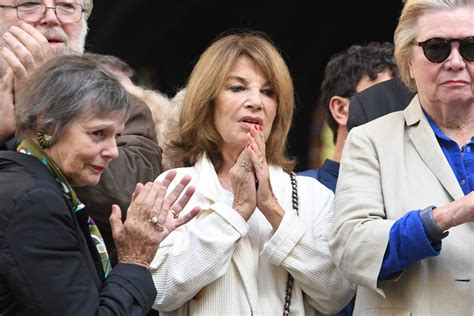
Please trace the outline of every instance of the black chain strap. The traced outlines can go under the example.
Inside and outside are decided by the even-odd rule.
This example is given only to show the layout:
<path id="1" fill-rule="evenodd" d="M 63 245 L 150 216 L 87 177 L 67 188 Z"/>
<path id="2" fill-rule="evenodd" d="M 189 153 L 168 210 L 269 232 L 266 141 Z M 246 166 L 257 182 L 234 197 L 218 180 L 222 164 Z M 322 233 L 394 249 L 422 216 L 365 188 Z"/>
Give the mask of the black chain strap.
<path id="1" fill-rule="evenodd" d="M 292 291 L 294 280 L 290 273 L 289 275 L 288 273 L 288 278 L 286 288 L 285 301 L 283 311 L 283 316 L 288 316 L 290 312 L 290 307 Z M 290 174 L 291 179 L 292 189 L 292 204 L 293 208 L 296 212 L 296 213 L 299 217 L 299 206 L 298 199 L 297 184 L 296 175 L 293 173 Z"/>

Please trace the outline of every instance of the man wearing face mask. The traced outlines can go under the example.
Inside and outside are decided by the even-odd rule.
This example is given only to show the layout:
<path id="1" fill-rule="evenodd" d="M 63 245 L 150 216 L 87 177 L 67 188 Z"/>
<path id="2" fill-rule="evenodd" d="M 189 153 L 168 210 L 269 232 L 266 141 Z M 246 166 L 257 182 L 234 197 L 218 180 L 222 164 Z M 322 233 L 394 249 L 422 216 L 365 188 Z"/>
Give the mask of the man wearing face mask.
<path id="1" fill-rule="evenodd" d="M 74 0 L 66 2 L 59 0 L 28 1 L 22 0 L 0 0 L 0 150 L 15 150 L 18 141 L 15 136 L 15 123 L 13 117 L 15 98 L 15 90 L 22 88 L 22 81 L 37 67 L 55 56 L 67 54 L 83 54 L 88 27 L 87 22 L 93 7 L 92 0 Z M 132 106 L 130 116 L 125 123 L 125 131 L 116 139 L 119 150 L 119 156 L 104 173 L 98 185 L 78 188 L 77 192 L 82 203 L 86 205 L 90 215 L 95 219 L 105 241 L 113 263 L 115 258 L 113 250 L 114 245 L 108 220 L 112 204 L 118 204 L 122 210 L 127 210 L 130 203 L 130 197 L 138 182 L 145 183 L 153 180 L 162 172 L 161 159 L 161 150 L 158 144 L 151 112 L 147 105 L 130 95 Z"/>

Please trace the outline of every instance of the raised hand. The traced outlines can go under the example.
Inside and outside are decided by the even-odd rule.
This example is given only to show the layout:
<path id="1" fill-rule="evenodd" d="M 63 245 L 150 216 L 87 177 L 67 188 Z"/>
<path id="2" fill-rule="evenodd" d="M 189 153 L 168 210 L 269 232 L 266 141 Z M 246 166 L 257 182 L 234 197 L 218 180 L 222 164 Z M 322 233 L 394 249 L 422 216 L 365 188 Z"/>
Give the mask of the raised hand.
<path id="1" fill-rule="evenodd" d="M 467 223 L 474 222 L 474 192 L 470 192 L 470 193 L 463 197 L 445 205 L 437 208 L 433 210 L 433 216 L 437 224 L 441 231 L 444 231 L 456 226 L 458 226 Z"/>
<path id="2" fill-rule="evenodd" d="M 0 144 L 2 144 L 15 134 L 14 107 L 13 82 L 13 72 L 9 69 L 6 74 L 6 75 L 0 78 Z"/>
<path id="3" fill-rule="evenodd" d="M 283 210 L 273 192 L 270 180 L 269 169 L 266 158 L 265 138 L 262 127 L 254 124 L 248 135 L 249 152 L 252 163 L 255 170 L 255 175 L 259 185 L 256 194 L 256 205 L 258 208 L 271 224 L 274 229 L 278 227 L 284 214 Z"/>
<path id="4" fill-rule="evenodd" d="M 188 222 L 198 214 L 200 210 L 200 207 L 195 207 L 189 212 L 180 217 L 180 213 L 185 207 L 195 192 L 195 186 L 187 186 L 191 180 L 191 176 L 184 176 L 178 184 L 166 198 L 163 203 L 162 209 L 169 211 L 162 214 L 167 214 L 163 227 L 163 231 L 161 235 L 162 240 L 178 227 Z M 163 186 L 168 187 L 175 176 L 176 171 L 169 171 L 161 183 Z M 186 190 L 182 197 L 178 200 L 179 197 L 186 188 Z"/>
<path id="5" fill-rule="evenodd" d="M 146 185 L 138 184 L 135 191 L 132 195 L 132 201 L 127 212 L 127 219 L 122 223 L 120 208 L 116 205 L 113 206 L 110 221 L 113 236 L 117 251 L 119 263 L 130 263 L 148 267 L 155 255 L 160 242 L 170 233 L 179 226 L 185 224 L 199 213 L 200 208 L 196 207 L 182 217 L 170 215 L 170 210 L 173 206 L 173 212 L 178 215 L 188 202 L 194 192 L 194 188 L 189 187 L 179 201 L 175 203 L 181 193 L 183 192 L 190 180 L 190 177 L 184 177 L 177 186 L 170 194 L 166 195 L 167 189 L 169 185 L 176 175 L 176 171 L 171 171 L 166 176 L 162 183 L 147 183 Z"/>
<path id="6" fill-rule="evenodd" d="M 15 80 L 19 81 L 26 77 L 34 69 L 52 57 L 52 50 L 48 41 L 37 29 L 27 23 L 22 23 L 21 26 L 12 26 L 2 35 L 6 45 L 1 52 L 5 60 L 11 69 L 12 69 Z"/>
<path id="7" fill-rule="evenodd" d="M 246 220 L 248 220 L 255 210 L 257 201 L 256 198 L 256 184 L 253 165 L 251 160 L 249 147 L 246 147 L 239 156 L 236 162 L 229 172 L 234 197 L 233 204 L 233 208 Z"/>

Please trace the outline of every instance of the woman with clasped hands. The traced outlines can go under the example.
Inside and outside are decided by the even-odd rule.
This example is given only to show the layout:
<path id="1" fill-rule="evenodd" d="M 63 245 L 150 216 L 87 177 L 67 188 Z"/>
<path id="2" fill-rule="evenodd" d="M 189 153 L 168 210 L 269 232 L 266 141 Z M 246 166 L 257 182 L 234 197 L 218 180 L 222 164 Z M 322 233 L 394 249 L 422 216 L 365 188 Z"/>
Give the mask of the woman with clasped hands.
<path id="1" fill-rule="evenodd" d="M 201 206 L 201 215 L 173 232 L 160 246 L 156 256 L 150 267 L 158 293 L 154 307 L 163 315 L 278 315 L 289 313 L 293 315 L 311 315 L 317 310 L 326 313 L 337 312 L 350 300 L 353 290 L 337 271 L 329 252 L 327 238 L 332 225 L 332 193 L 312 178 L 292 176 L 293 161 L 286 156 L 285 144 L 292 117 L 294 105 L 293 87 L 288 68 L 277 50 L 263 34 L 255 33 L 225 35 L 213 43 L 200 57 L 188 81 L 180 123 L 180 139 L 174 145 L 182 150 L 185 162 L 189 167 L 177 169 L 178 175 L 191 175 L 197 191 L 189 204 Z M 161 182 L 166 173 L 157 178 Z"/>
<path id="2" fill-rule="evenodd" d="M 472 315 L 474 311 L 472 303 L 474 288 L 474 172 L 474 44 L 474 0 L 410 0 L 405 4 L 395 34 L 395 54 L 403 81 L 416 95 L 404 112 L 396 112 L 351 130 L 345 145 L 336 195 L 336 214 L 335 227 L 330 244 L 338 267 L 349 280 L 359 284 L 354 315 Z"/>
<path id="3" fill-rule="evenodd" d="M 148 267 L 156 252 L 158 245 L 170 232 L 196 215 L 198 208 L 177 219 L 167 215 L 169 209 L 178 214 L 192 195 L 193 187 L 184 190 L 190 178 L 186 176 L 166 197 L 166 190 L 177 173 L 170 173 L 158 183 L 137 184 L 125 222 L 121 221 L 121 210 L 115 205 L 110 220 L 117 249 L 119 262 L 112 270 L 102 238 L 92 219 L 88 217 L 72 186 L 95 185 L 108 165 L 118 154 L 115 138 L 122 129 L 129 110 L 128 96 L 123 87 L 92 60 L 78 56 L 56 57 L 42 66 L 24 83 L 25 89 L 18 91 L 15 112 L 18 135 L 23 139 L 16 151 L 2 151 L 0 156 L 0 312 L 2 316 L 17 315 L 145 315 L 152 306 L 156 292 Z M 184 191 L 182 199 L 176 199 Z"/>

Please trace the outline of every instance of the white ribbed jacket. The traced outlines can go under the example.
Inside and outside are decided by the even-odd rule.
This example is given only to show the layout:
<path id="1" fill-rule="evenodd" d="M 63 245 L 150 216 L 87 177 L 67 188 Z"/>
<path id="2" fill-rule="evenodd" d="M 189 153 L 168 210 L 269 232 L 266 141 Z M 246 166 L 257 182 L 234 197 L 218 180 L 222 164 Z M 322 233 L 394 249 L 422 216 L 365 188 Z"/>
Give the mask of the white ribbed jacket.
<path id="1" fill-rule="evenodd" d="M 274 193 L 286 213 L 279 227 L 275 232 L 258 208 L 247 222 L 229 205 L 225 204 L 224 191 L 219 182 L 212 163 L 205 156 L 191 168 L 178 168 L 177 182 L 186 174 L 192 175 L 192 182 L 196 187 L 196 192 L 183 213 L 197 205 L 201 206 L 202 212 L 197 218 L 172 233 L 162 242 L 150 268 L 158 292 L 154 308 L 160 311 L 160 315 L 282 315 L 288 271 L 295 277 L 291 303 L 291 315 L 316 315 L 314 308 L 323 313 L 334 313 L 346 305 L 355 291 L 336 269 L 329 251 L 327 239 L 333 223 L 333 194 L 316 180 L 308 177 L 298 177 L 299 217 L 292 208 L 292 188 L 289 175 L 280 168 L 270 167 L 270 179 Z M 158 179 L 164 178 L 164 173 Z"/>

